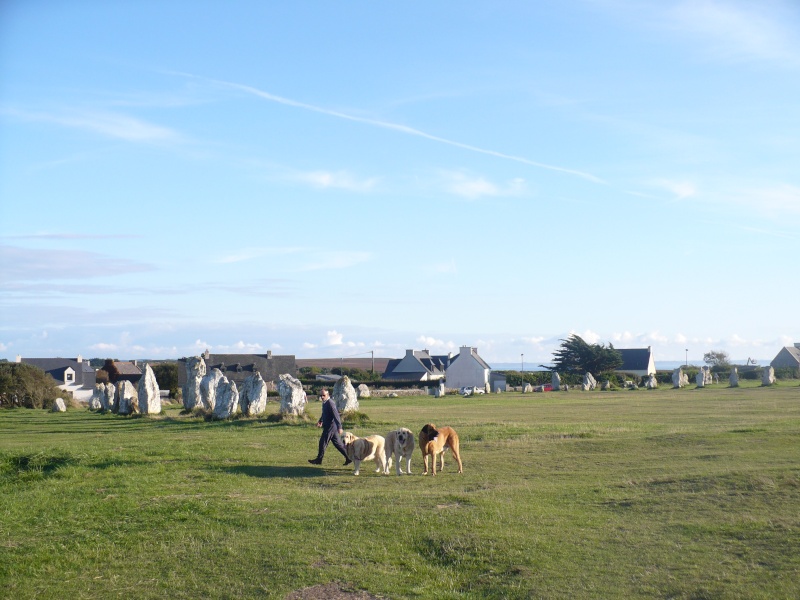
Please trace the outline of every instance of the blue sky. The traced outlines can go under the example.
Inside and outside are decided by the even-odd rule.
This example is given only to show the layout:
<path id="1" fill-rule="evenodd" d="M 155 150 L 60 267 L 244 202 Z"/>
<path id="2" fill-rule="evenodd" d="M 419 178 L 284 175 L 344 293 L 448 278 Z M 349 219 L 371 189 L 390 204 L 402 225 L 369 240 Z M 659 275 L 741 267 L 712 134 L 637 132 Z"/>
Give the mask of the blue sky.
<path id="1" fill-rule="evenodd" d="M 6 0 L 0 10 L 0 355 L 174 358 L 203 352 L 278 352 L 304 357 L 401 356 L 406 347 L 445 353 L 470 344 L 489 362 L 545 362 L 570 332 L 621 348 L 652 346 L 657 360 L 700 360 L 708 350 L 727 350 L 733 359 L 772 359 L 781 347 L 800 340 L 797 269 L 800 209 L 800 5 L 793 1 L 690 1 L 329 2 L 91 1 Z"/>

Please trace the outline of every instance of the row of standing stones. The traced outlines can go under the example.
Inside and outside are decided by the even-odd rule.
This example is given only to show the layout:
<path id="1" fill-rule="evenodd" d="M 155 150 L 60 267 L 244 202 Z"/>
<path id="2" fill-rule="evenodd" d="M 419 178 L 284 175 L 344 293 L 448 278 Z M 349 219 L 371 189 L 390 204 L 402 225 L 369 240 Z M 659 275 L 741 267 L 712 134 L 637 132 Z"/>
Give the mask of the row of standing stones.
<path id="1" fill-rule="evenodd" d="M 187 383 L 183 388 L 183 402 L 185 410 L 206 412 L 219 419 L 228 418 L 240 411 L 247 416 L 259 416 L 265 412 L 268 400 L 267 385 L 258 371 L 244 380 L 240 392 L 234 381 L 230 381 L 219 369 L 214 368 L 207 372 L 205 363 L 202 357 L 193 357 L 186 360 Z M 290 374 L 280 374 L 277 387 L 280 398 L 280 414 L 291 416 L 299 416 L 305 412 L 307 401 L 306 393 L 300 381 Z M 334 384 L 332 396 L 340 413 L 357 411 L 359 407 L 358 397 L 369 397 L 369 390 L 366 385 L 360 385 L 357 391 L 348 377 L 344 376 Z"/>
<path id="2" fill-rule="evenodd" d="M 712 373 L 710 367 L 704 366 L 698 372 L 695 379 L 697 387 L 702 387 L 714 383 L 719 383 L 719 376 Z M 673 388 L 681 388 L 689 385 L 689 378 L 682 368 L 676 368 L 672 374 L 672 380 Z M 762 386 L 769 386 L 775 384 L 776 380 L 773 366 L 765 367 L 762 374 Z M 587 372 L 580 387 L 585 391 L 594 390 L 598 384 L 592 374 Z M 568 386 L 562 384 L 558 372 L 553 372 L 551 387 L 554 392 L 561 389 L 568 390 Z M 729 387 L 739 387 L 739 381 L 738 368 L 733 366 L 729 379 Z M 658 387 L 658 382 L 655 374 L 650 374 L 644 384 L 645 389 L 654 389 Z M 611 388 L 611 383 L 607 380 L 601 384 L 601 389 L 606 390 Z M 534 391 L 530 384 L 525 385 L 524 392 Z M 632 382 L 628 382 L 627 387 L 638 387 Z"/>
<path id="3" fill-rule="evenodd" d="M 183 404 L 186 411 L 212 415 L 215 419 L 226 419 L 240 412 L 247 416 L 258 416 L 265 413 L 268 400 L 268 385 L 257 371 L 243 382 L 241 390 L 218 369 L 214 367 L 208 374 L 202 357 L 193 357 L 186 361 L 187 382 L 183 389 Z M 116 384 L 97 384 L 89 403 L 90 410 L 102 410 L 124 415 L 133 414 L 153 415 L 161 413 L 162 407 L 159 389 L 155 376 L 150 365 L 146 363 L 143 375 L 136 387 L 128 381 L 121 381 Z M 305 412 L 307 397 L 300 381 L 288 373 L 279 376 L 278 391 L 281 399 L 280 413 L 284 415 L 300 415 Z M 345 376 L 335 383 L 332 396 L 340 412 L 356 411 L 359 407 L 358 397 L 369 397 L 370 393 L 366 385 L 360 385 L 357 392 L 349 378 Z M 62 399 L 60 408 L 54 405 L 54 410 L 66 410 Z"/>
<path id="4" fill-rule="evenodd" d="M 208 374 L 203 357 L 193 357 L 186 360 L 187 383 L 183 388 L 183 404 L 186 411 L 207 413 L 218 419 L 226 419 L 239 412 L 249 416 L 259 416 L 265 412 L 268 399 L 266 383 L 258 372 L 245 379 L 240 393 L 236 385 L 215 368 Z M 143 375 L 136 388 L 129 381 L 96 385 L 88 407 L 93 410 L 103 410 L 121 414 L 160 414 L 162 410 L 160 391 L 152 368 L 146 363 Z M 305 411 L 307 397 L 300 381 L 288 373 L 279 376 L 278 390 L 281 400 L 280 413 L 284 415 L 302 415 Z M 332 396 L 340 413 L 357 411 L 359 407 L 358 398 L 370 396 L 369 388 L 363 383 L 356 389 L 345 375 L 334 384 Z M 710 367 L 702 367 L 695 377 L 697 387 L 719 382 L 718 376 L 711 373 Z M 673 389 L 689 386 L 689 378 L 680 367 L 672 372 Z M 769 386 L 777 383 L 772 366 L 763 369 L 762 386 Z M 597 383 L 591 373 L 586 373 L 581 387 L 584 391 L 595 390 Z M 729 377 L 729 387 L 739 387 L 738 369 L 734 366 Z M 558 372 L 553 372 L 551 386 L 554 392 L 563 388 Z M 54 412 L 66 412 L 66 406 L 62 398 L 57 398 L 53 406 Z M 647 389 L 658 388 L 658 381 L 652 373 L 644 384 Z M 433 394 L 438 397 L 446 393 L 442 383 Z M 526 384 L 522 392 L 533 392 L 531 384 Z M 610 382 L 604 381 L 600 389 L 610 389 Z"/>

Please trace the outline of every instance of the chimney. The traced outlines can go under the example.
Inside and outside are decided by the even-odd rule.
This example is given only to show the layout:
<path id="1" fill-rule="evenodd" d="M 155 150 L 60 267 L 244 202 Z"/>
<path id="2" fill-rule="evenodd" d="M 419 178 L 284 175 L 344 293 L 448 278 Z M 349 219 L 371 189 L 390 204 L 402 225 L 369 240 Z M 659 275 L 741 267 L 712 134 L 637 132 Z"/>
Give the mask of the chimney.
<path id="1" fill-rule="evenodd" d="M 272 352 L 271 350 L 267 350 L 267 358 L 268 360 L 272 359 Z"/>
<path id="2" fill-rule="evenodd" d="M 22 362 L 22 358 L 21 355 L 17 354 L 16 357 L 15 361 L 16 363 L 20 363 Z"/>
<path id="3" fill-rule="evenodd" d="M 81 362 L 82 364 L 82 355 L 79 354 L 76 359 L 76 362 L 80 364 Z"/>

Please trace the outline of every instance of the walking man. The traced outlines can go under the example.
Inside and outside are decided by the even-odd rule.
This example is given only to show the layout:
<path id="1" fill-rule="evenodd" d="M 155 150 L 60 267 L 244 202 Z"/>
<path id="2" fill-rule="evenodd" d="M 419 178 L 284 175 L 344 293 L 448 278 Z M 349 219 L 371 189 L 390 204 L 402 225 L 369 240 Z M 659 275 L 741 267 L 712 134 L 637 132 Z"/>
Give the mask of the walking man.
<path id="1" fill-rule="evenodd" d="M 319 442 L 318 454 L 317 457 L 308 461 L 310 464 L 320 465 L 322 461 L 327 445 L 332 442 L 335 448 L 344 456 L 346 460 L 344 464 L 346 466 L 352 462 L 347 456 L 345 447 L 340 436 L 343 432 L 341 419 L 335 404 L 327 389 L 323 388 L 320 394 L 320 398 L 323 402 L 322 409 L 322 414 L 316 425 L 323 429 Z"/>

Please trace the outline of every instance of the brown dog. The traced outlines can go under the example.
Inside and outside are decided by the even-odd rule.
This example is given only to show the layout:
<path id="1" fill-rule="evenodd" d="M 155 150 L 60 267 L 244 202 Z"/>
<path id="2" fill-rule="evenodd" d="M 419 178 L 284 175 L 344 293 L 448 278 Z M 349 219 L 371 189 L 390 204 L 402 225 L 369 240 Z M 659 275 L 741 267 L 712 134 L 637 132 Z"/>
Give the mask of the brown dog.
<path id="1" fill-rule="evenodd" d="M 436 466 L 437 456 L 440 457 L 441 463 L 440 471 L 444 469 L 444 453 L 447 448 L 450 448 L 454 457 L 458 464 L 458 473 L 463 473 L 463 468 L 459 450 L 459 440 L 458 435 L 455 430 L 448 426 L 438 428 L 433 424 L 426 424 L 422 429 L 419 436 L 419 445 L 423 455 L 424 465 L 424 470 L 423 475 L 428 474 L 428 457 L 432 456 L 432 474 L 436 475 Z"/>

